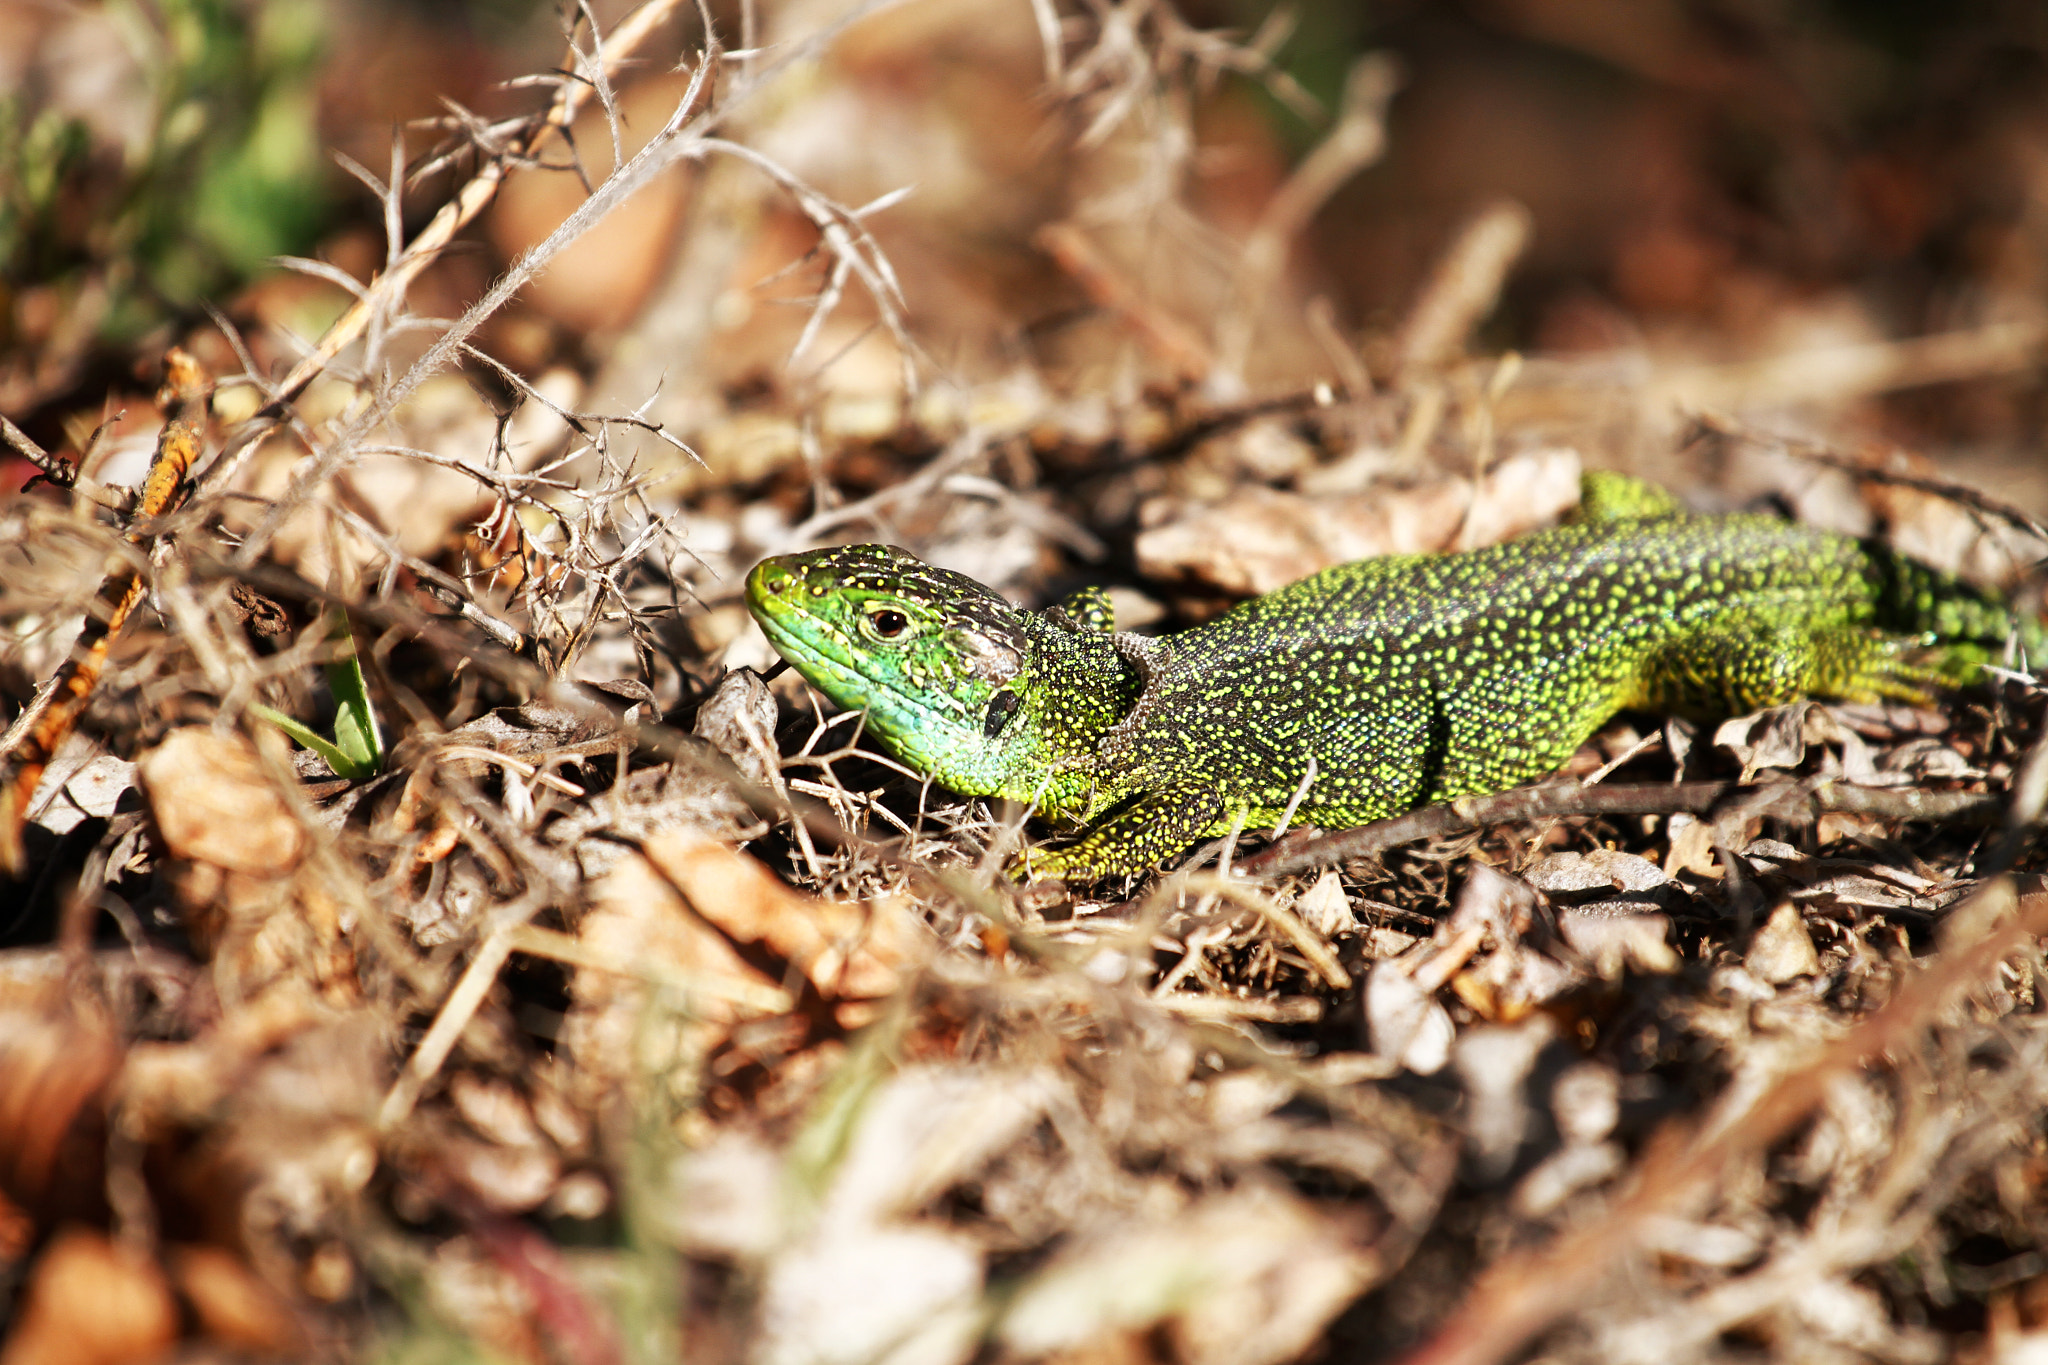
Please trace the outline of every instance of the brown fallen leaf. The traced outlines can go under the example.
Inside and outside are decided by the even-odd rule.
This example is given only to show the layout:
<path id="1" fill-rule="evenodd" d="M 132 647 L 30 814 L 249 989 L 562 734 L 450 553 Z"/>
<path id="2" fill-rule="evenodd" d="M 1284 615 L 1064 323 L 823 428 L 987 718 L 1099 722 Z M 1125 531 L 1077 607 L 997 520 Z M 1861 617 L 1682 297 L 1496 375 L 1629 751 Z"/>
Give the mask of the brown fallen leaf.
<path id="1" fill-rule="evenodd" d="M 287 1303 L 239 1257 L 221 1248 L 206 1246 L 172 1247 L 168 1257 L 174 1282 L 207 1336 L 229 1348 L 258 1354 L 296 1356 L 306 1349 L 305 1333 Z"/>
<path id="2" fill-rule="evenodd" d="M 1773 985 L 1781 985 L 1798 977 L 1818 975 L 1821 966 L 1819 956 L 1805 928 L 1798 907 L 1789 902 L 1779 904 L 1753 939 L 1744 960 L 1744 966 L 1753 975 Z"/>
<path id="3" fill-rule="evenodd" d="M 691 908 L 738 944 L 763 946 L 801 971 L 828 998 L 872 999 L 890 994 L 922 953 L 923 936 L 903 901 L 887 897 L 859 904 L 821 900 L 799 894 L 775 878 L 761 863 L 718 842 L 693 835 L 675 835 L 649 840 L 644 850 L 654 865 L 688 901 Z"/>
<path id="4" fill-rule="evenodd" d="M 1256 1364 L 1289 1360 L 1309 1350 L 1324 1328 L 1376 1275 L 1373 1260 L 1334 1219 L 1282 1186 L 1260 1183 L 1205 1197 L 1164 1218 L 1115 1218 L 1071 1241 L 1018 1287 L 996 1329 L 1014 1358 L 1095 1358 L 1129 1332 L 1155 1328 L 1169 1358 L 1191 1365 Z"/>
<path id="5" fill-rule="evenodd" d="M 170 864 L 167 874 L 185 908 L 188 929 L 238 995 L 253 995 L 284 978 L 313 982 L 331 1003 L 349 1003 L 358 995 L 353 956 L 342 930 L 342 908 L 305 863 L 312 837 L 247 738 L 200 727 L 177 729 L 137 762 L 137 775 Z"/>
<path id="6" fill-rule="evenodd" d="M 240 736 L 223 735 L 202 726 L 175 730 L 138 763 L 138 775 L 150 800 L 152 816 L 172 858 L 254 878 L 282 877 L 295 867 L 306 849 L 307 834 L 263 772 L 252 746 Z"/>
<path id="7" fill-rule="evenodd" d="M 1618 980 L 1626 966 L 1647 973 L 1665 974 L 1676 971 L 1681 961 L 1668 943 L 1671 919 L 1662 913 L 1615 913 L 1600 904 L 1563 910 L 1558 917 L 1559 933 L 1570 946 L 1593 965 L 1603 980 Z"/>
<path id="8" fill-rule="evenodd" d="M 0 1190 L 46 1226 L 63 1218 L 94 1218 L 104 1214 L 104 1159 L 107 1123 L 107 1089 L 122 1061 L 120 1050 L 107 1030 L 56 1011 L 12 1010 L 0 1013 Z"/>
<path id="9" fill-rule="evenodd" d="M 1236 491 L 1227 504 L 1173 513 L 1138 536 L 1134 548 L 1140 570 L 1148 577 L 1244 596 L 1266 593 L 1336 564 L 1384 554 L 1439 552 L 1456 540 L 1475 545 L 1495 542 L 1540 527 L 1578 503 L 1580 458 L 1571 450 L 1545 450 L 1511 457 L 1486 475 L 1475 498 L 1471 481 L 1453 477 L 1398 490 L 1379 489 L 1336 496 L 1286 492 L 1255 486 Z"/>
<path id="10" fill-rule="evenodd" d="M 178 1335 L 178 1312 L 161 1269 L 151 1260 L 116 1245 L 98 1232 L 74 1226 L 59 1231 L 32 1268 L 18 1307 L 18 1317 L 0 1357 L 0 1365 L 136 1365 L 164 1355 Z"/>
<path id="11" fill-rule="evenodd" d="M 436 1140 L 434 1155 L 438 1168 L 457 1183 L 484 1208 L 495 1213 L 525 1213 L 541 1205 L 553 1194 L 561 1176 L 560 1163 L 551 1151 L 540 1147 L 514 1147 L 476 1140 L 460 1134 L 444 1133 Z"/>
<path id="12" fill-rule="evenodd" d="M 708 1048 L 740 1020 L 788 1014 L 798 1007 L 791 985 L 800 981 L 841 1006 L 890 994 L 925 951 L 923 932 L 902 903 L 891 898 L 851 905 L 807 897 L 782 884 L 757 861 L 693 832 L 677 830 L 649 838 L 638 855 L 623 859 L 594 885 L 595 910 L 583 919 L 576 942 L 574 1002 L 562 1034 L 564 1046 L 585 1082 L 629 1084 Z M 657 1002 L 666 1007 L 662 1020 L 648 1014 Z"/>

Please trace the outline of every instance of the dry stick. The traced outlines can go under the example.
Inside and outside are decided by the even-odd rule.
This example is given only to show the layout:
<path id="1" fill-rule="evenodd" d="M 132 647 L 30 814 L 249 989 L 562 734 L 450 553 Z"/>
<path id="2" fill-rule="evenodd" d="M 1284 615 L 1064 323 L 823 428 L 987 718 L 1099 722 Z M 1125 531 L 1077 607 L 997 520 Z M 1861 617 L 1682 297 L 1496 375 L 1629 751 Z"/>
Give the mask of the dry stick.
<path id="1" fill-rule="evenodd" d="M 495 984 L 516 943 L 515 936 L 530 913 L 509 918 L 488 932 L 451 992 L 441 1004 L 434 1021 L 413 1052 L 397 1080 L 387 1092 L 379 1113 L 378 1128 L 388 1130 L 408 1116 L 426 1085 L 439 1070 Z"/>
<path id="2" fill-rule="evenodd" d="M 1666 784 L 1640 784 L 1582 787 L 1559 784 L 1520 788 L 1497 795 L 1459 798 L 1340 832 L 1277 845 L 1239 865 L 1246 876 L 1278 876 L 1378 854 L 1402 844 L 1462 833 L 1487 826 L 1563 816 L 1706 814 L 1726 799 L 1740 795 L 1752 801 L 1760 814 L 1807 823 L 1824 811 L 1851 812 L 1895 820 L 1992 822 L 2001 806 L 2000 798 L 1991 794 L 1867 788 L 1829 780 L 1814 784 L 1788 781 L 1745 787 L 1733 779 Z"/>
<path id="3" fill-rule="evenodd" d="M 0 439 L 35 466 L 50 483 L 65 488 L 117 514 L 126 515 L 129 504 L 120 494 L 83 475 L 79 467 L 50 454 L 5 416 L 0 414 Z"/>
<path id="4" fill-rule="evenodd" d="M 1404 1365 L 1489 1365 L 1509 1358 L 1591 1295 L 1622 1256 L 1647 1244 L 1663 1220 L 1685 1217 L 1707 1199 L 1732 1163 L 1759 1153 L 1787 1134 L 1819 1105 L 1835 1081 L 1914 1041 L 1938 1020 L 1961 992 L 1983 981 L 1999 963 L 2048 932 L 2048 886 L 2033 876 L 2018 900 L 2019 914 L 1968 945 L 1948 949 L 1922 974 L 1902 986 L 1885 1006 L 1815 1053 L 1806 1064 L 1779 1077 L 1744 1111 L 1740 1096 L 1697 1124 L 1673 1123 L 1653 1138 L 1627 1193 L 1603 1216 L 1535 1251 L 1507 1257 L 1487 1270 L 1429 1342 L 1405 1358 Z M 1951 913 L 1982 923 L 2015 900 L 2013 882 L 2001 877 L 1987 884 Z"/>
<path id="5" fill-rule="evenodd" d="M 4 764 L 12 772 L 0 794 L 0 872 L 18 880 L 27 870 L 23 831 L 31 800 L 48 765 L 85 710 L 103 672 L 112 641 L 146 592 L 146 569 L 133 564 L 105 578 L 66 661 L 40 696 L 42 708 Z M 167 419 L 130 525 L 142 527 L 176 509 L 188 496 L 187 474 L 203 448 L 203 427 L 212 380 L 191 356 L 175 347 L 166 355 L 167 379 L 158 399 Z M 139 530 L 127 538 L 139 548 L 149 536 Z"/>
<path id="6" fill-rule="evenodd" d="M 47 480 L 60 486 L 69 486 L 76 472 L 72 466 L 47 452 L 4 415 L 0 415 L 0 437 L 20 455 L 36 467 Z"/>
<path id="7" fill-rule="evenodd" d="M 1402 327 L 1396 344 L 1398 373 L 1403 382 L 1419 379 L 1445 364 L 1463 348 L 1471 332 L 1495 306 L 1508 273 L 1526 244 L 1534 222 L 1528 209 L 1516 201 L 1500 199 L 1486 206 L 1467 222 L 1434 269 Z"/>
<path id="8" fill-rule="evenodd" d="M 1645 411 L 1736 407 L 1767 408 L 1787 402 L 1809 402 L 2039 368 L 2048 349 L 2048 323 L 2010 320 L 1961 331 L 1925 335 L 1901 340 L 1811 349 L 1750 361 L 1676 369 L 1652 376 L 1640 388 Z"/>
<path id="9" fill-rule="evenodd" d="M 1060 221 L 1042 226 L 1034 236 L 1034 244 L 1048 253 L 1065 273 L 1074 278 L 1093 304 L 1122 318 L 1155 354 L 1181 376 L 1192 379 L 1207 378 L 1216 364 L 1202 340 L 1185 322 L 1150 303 L 1104 257 L 1081 228 Z"/>
<path id="10" fill-rule="evenodd" d="M 1683 445 L 1688 447 L 1704 436 L 1710 435 L 1775 450 L 1801 460 L 1840 470 L 1860 479 L 1927 492 L 2015 527 L 2048 542 L 2048 527 L 2025 511 L 1964 484 L 1898 472 L 1845 456 L 1818 441 L 1759 431 L 1718 413 L 1697 413 Z"/>
<path id="11" fill-rule="evenodd" d="M 470 599 L 471 587 L 435 566 L 409 553 L 392 537 L 382 532 L 366 518 L 344 506 L 335 509 L 341 520 L 368 541 L 392 563 L 403 565 L 414 573 L 422 589 L 485 633 L 500 647 L 516 653 L 524 649 L 527 643 L 525 636 L 510 624 L 485 611 Z"/>
<path id="12" fill-rule="evenodd" d="M 1349 989 L 1352 979 L 1327 941 L 1312 929 L 1291 909 L 1239 881 L 1226 880 L 1226 870 L 1207 879 L 1214 883 L 1208 894 L 1255 911 L 1263 917 L 1307 959 L 1312 969 L 1332 990 L 1340 992 Z"/>
<path id="13" fill-rule="evenodd" d="M 1176 993 L 1152 998 L 1152 1002 L 1170 1013 L 1184 1018 L 1272 1023 L 1296 1023 L 1317 1022 L 1322 1018 L 1325 1007 L 1323 1000 L 1312 997 L 1271 999 L 1243 999 L 1227 996 Z"/>

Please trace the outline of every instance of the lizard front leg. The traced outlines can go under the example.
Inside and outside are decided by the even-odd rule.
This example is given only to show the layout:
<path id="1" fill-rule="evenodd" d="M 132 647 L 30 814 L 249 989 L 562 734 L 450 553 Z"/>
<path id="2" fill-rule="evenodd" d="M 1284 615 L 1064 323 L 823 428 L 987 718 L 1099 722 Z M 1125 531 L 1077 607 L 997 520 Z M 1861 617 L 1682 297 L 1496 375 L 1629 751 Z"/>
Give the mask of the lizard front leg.
<path id="1" fill-rule="evenodd" d="M 1186 849 L 1218 825 L 1223 809 L 1222 795 L 1213 786 L 1188 785 L 1140 793 L 1085 830 L 1075 841 L 1055 848 L 1028 848 L 1011 866 L 1011 874 L 1023 880 L 1041 877 L 1072 881 L 1141 874 Z"/>

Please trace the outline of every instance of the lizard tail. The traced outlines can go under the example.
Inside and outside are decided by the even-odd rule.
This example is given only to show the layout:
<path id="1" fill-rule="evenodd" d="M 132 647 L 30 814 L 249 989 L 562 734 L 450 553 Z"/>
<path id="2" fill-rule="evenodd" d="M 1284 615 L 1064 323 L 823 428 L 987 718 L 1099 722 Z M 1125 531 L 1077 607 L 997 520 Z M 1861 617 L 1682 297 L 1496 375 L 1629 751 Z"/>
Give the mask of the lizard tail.
<path id="1" fill-rule="evenodd" d="M 1961 680 L 1976 673 L 1976 663 L 2006 663 L 2009 645 L 2017 648 L 2013 664 L 2037 672 L 2048 666 L 2048 623 L 2036 612 L 1995 591 L 1984 589 L 1886 548 L 1869 544 L 1866 548 L 1874 571 L 1879 627 L 1908 636 L 1932 637 L 1942 671 Z"/>

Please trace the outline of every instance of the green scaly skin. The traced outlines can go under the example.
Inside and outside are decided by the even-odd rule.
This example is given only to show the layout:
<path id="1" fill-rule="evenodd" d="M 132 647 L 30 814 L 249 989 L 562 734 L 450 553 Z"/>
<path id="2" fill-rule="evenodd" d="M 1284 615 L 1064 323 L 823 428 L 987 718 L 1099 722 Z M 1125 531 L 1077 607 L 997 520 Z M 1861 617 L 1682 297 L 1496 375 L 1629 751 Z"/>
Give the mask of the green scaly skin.
<path id="1" fill-rule="evenodd" d="M 1549 773 L 1619 709 L 1728 716 L 1810 695 L 1853 700 L 1924 699 L 1930 687 L 1964 681 L 2014 633 L 2038 660 L 2043 627 L 1991 595 L 1880 546 L 1761 515 L 1689 515 L 1661 491 L 1621 476 L 1590 474 L 1574 522 L 1466 554 L 1387 556 L 1331 568 L 1178 634 L 1154 639 L 1113 631 L 1106 595 L 1091 589 L 1041 613 L 1019 609 L 977 582 L 880 545 L 842 547 L 763 560 L 747 577 L 748 605 L 779 652 L 833 702 L 867 712 L 866 732 L 906 766 L 957 792 L 1030 801 L 1043 816 L 1087 826 L 1072 845 L 1031 853 L 1021 872 L 1075 879 L 1142 872 L 1208 836 L 1274 824 L 1303 787 L 1295 819 L 1324 827 L 1347 827 L 1452 797 L 1498 791 Z"/>

